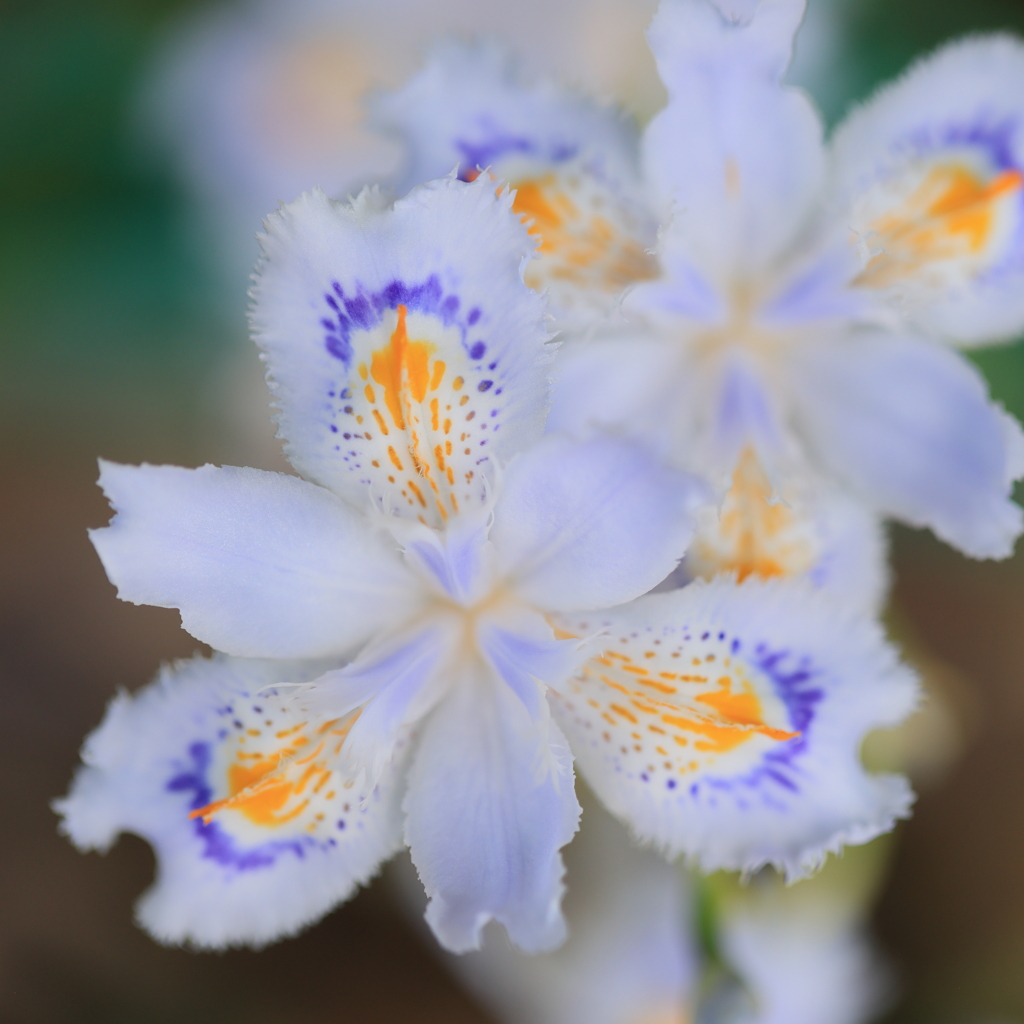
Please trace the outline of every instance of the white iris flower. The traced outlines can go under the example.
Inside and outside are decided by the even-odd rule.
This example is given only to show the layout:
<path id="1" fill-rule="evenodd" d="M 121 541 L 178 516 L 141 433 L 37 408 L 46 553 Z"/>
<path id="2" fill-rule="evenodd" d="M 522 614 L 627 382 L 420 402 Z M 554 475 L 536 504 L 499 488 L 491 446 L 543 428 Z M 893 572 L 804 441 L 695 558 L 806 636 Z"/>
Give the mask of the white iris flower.
<path id="1" fill-rule="evenodd" d="M 560 848 L 573 836 L 578 817 L 570 753 L 544 699 L 548 686 L 562 685 L 584 657 L 579 639 L 557 639 L 546 614 L 620 604 L 644 593 L 672 571 L 692 534 L 692 512 L 704 489 L 628 443 L 537 438 L 546 406 L 548 349 L 540 299 L 522 283 L 520 268 L 534 244 L 492 186 L 445 179 L 417 190 L 390 210 L 381 210 L 370 193 L 350 208 L 311 193 L 269 220 L 253 322 L 267 359 L 290 457 L 307 479 L 246 469 L 102 466 L 101 482 L 118 515 L 92 538 L 123 600 L 180 608 L 185 629 L 233 658 L 333 659 L 333 666 L 288 700 L 258 692 L 265 675 L 236 660 L 191 664 L 136 703 L 120 701 L 87 751 L 88 768 L 64 807 L 71 835 L 84 845 L 108 842 L 116 828 L 141 828 L 167 861 L 193 860 L 165 871 L 141 913 L 159 937 L 208 944 L 266 940 L 320 916 L 405 838 L 432 902 L 427 916 L 442 943 L 455 950 L 471 948 L 492 917 L 526 950 L 552 946 L 562 940 Z M 287 906 L 260 917 L 247 896 L 256 884 Z M 281 669 L 270 683 L 310 681 Z M 147 792 L 162 815 L 133 806 Z"/>
<path id="2" fill-rule="evenodd" d="M 410 139 L 411 176 L 438 174 L 456 161 L 467 178 L 481 168 L 517 189 L 515 207 L 543 242 L 527 282 L 550 290 L 558 324 L 566 330 L 551 428 L 582 433 L 611 428 L 635 435 L 727 491 L 743 458 L 752 456 L 780 496 L 815 519 L 837 485 L 871 513 L 925 526 L 974 557 L 1005 557 L 1021 529 L 1021 510 L 1008 499 L 1012 483 L 1024 473 L 1024 446 L 1018 424 L 987 399 L 982 378 L 954 349 L 1012 338 L 1024 327 L 1024 46 L 1007 36 L 976 37 L 941 50 L 852 114 L 825 146 L 821 121 L 806 95 L 782 84 L 805 0 L 766 0 L 729 6 L 709 0 L 664 0 L 648 34 L 670 100 L 637 141 L 615 113 L 549 87 L 525 88 L 487 55 L 444 52 L 403 91 L 378 105 L 378 121 Z"/>

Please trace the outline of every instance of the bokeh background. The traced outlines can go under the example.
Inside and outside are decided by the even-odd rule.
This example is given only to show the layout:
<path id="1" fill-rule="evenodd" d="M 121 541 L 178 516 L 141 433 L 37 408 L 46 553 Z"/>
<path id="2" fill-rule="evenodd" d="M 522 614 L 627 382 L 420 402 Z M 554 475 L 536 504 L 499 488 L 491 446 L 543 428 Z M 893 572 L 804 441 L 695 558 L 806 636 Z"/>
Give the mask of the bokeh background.
<path id="1" fill-rule="evenodd" d="M 94 482 L 97 455 L 126 462 L 280 464 L 257 390 L 255 357 L 239 355 L 244 337 L 244 274 L 217 271 L 221 248 L 175 162 L 153 142 L 144 93 L 169 32 L 208 3 L 183 0 L 7 0 L 0 6 L 0 795 L 0 1020 L 19 1024 L 263 1022 L 482 1022 L 488 1019 L 447 977 L 378 883 L 299 938 L 264 951 L 206 955 L 160 948 L 132 925 L 131 906 L 153 875 L 153 857 L 144 842 L 126 836 L 107 857 L 79 855 L 59 836 L 48 802 L 66 789 L 83 735 L 97 724 L 114 689 L 143 686 L 162 660 L 188 655 L 199 646 L 178 627 L 176 613 L 118 603 L 84 532 L 107 521 L 108 509 Z M 900 972 L 900 994 L 886 1024 L 991 1024 L 1024 1020 L 1024 562 L 971 563 L 923 534 L 894 532 L 895 616 L 903 633 L 944 663 L 948 702 L 960 726 L 961 748 L 957 763 L 923 790 L 914 818 L 897 831 L 893 867 L 873 911 L 876 934 Z M 829 122 L 916 55 L 961 32 L 1004 27 L 1024 33 L 1022 0 L 837 0 L 837 32 L 825 76 L 818 72 L 818 94 Z M 1024 346 L 1017 344 L 977 355 L 995 395 L 1024 418 Z M 625 97 L 638 111 L 655 101 L 648 92 Z M 591 48 L 626 46 L 615 34 Z"/>

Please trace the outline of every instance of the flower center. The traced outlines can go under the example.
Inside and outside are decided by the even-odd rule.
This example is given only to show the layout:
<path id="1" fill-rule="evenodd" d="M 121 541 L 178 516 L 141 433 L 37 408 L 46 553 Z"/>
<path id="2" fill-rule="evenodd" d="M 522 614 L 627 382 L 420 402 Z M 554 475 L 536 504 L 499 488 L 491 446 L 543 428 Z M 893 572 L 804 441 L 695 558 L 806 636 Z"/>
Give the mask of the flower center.
<path id="1" fill-rule="evenodd" d="M 698 333 L 690 351 L 691 356 L 705 363 L 719 359 L 730 352 L 743 352 L 765 365 L 771 365 L 789 336 L 785 332 L 766 327 L 759 316 L 764 304 L 764 288 L 751 282 L 741 281 L 733 284 L 728 296 L 728 314 L 725 321 Z"/>

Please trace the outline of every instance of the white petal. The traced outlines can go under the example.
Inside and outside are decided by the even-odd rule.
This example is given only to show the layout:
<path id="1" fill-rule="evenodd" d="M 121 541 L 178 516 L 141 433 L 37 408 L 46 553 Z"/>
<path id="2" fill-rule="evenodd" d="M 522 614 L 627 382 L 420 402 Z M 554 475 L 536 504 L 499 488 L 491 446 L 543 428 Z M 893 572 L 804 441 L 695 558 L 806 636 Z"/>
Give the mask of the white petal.
<path id="1" fill-rule="evenodd" d="M 90 533 L 108 574 L 123 601 L 181 609 L 183 628 L 215 648 L 234 655 L 262 657 L 318 657 L 346 651 L 388 622 L 400 622 L 419 606 L 422 592 L 393 549 L 371 531 L 368 522 L 330 492 L 292 476 L 249 469 L 207 466 L 194 470 L 168 466 L 125 466 L 102 462 L 100 484 L 117 513 L 110 526 Z"/>
<path id="2" fill-rule="evenodd" d="M 694 510 L 707 497 L 704 488 L 689 477 L 663 466 L 641 447 L 609 438 L 578 442 L 552 434 L 509 466 L 496 504 L 491 536 L 500 564 L 517 592 L 544 610 L 579 609 L 621 603 L 647 591 L 674 569 L 692 535 Z"/>
<path id="3" fill-rule="evenodd" d="M 844 228 L 853 228 L 867 252 L 868 262 L 856 283 L 888 300 L 919 327 L 960 342 L 977 343 L 1014 337 L 1024 325 L 1024 44 L 1008 36 L 988 36 L 958 41 L 920 62 L 851 115 L 838 130 L 833 145 L 834 203 L 849 214 Z"/>
<path id="4" fill-rule="evenodd" d="M 688 366 L 685 353 L 678 344 L 660 338 L 629 333 L 606 337 L 569 339 L 556 355 L 554 397 L 547 427 L 549 432 L 563 432 L 582 439 L 610 432 L 639 440 L 666 459 L 674 456 L 678 447 L 686 448 L 694 427 L 693 403 L 684 392 Z"/>
<path id="5" fill-rule="evenodd" d="M 1007 557 L 1022 527 L 1021 511 L 1010 499 L 1012 482 L 1024 474 L 1020 425 L 988 400 L 982 378 L 963 358 L 934 343 L 882 334 L 860 333 L 826 345 L 807 346 L 791 365 L 797 409 L 806 443 L 830 474 L 847 484 L 868 507 L 916 526 L 930 526 L 940 537 L 974 557 Z"/>
<path id="6" fill-rule="evenodd" d="M 647 597 L 622 608 L 560 623 L 566 630 L 587 636 L 602 628 L 609 633 L 605 655 L 591 662 L 565 698 L 552 692 L 549 698 L 587 781 L 612 811 L 629 823 L 638 836 L 673 854 L 683 853 L 703 870 L 752 870 L 772 863 L 793 880 L 815 870 L 828 852 L 874 838 L 907 814 L 913 796 L 901 776 L 867 774 L 859 762 L 860 745 L 868 730 L 897 722 L 912 710 L 917 694 L 913 675 L 901 665 L 871 618 L 837 608 L 805 582 L 749 579 L 738 585 L 725 578 Z"/>
<path id="7" fill-rule="evenodd" d="M 479 947 L 483 927 L 492 919 L 504 925 L 513 943 L 530 952 L 553 948 L 564 940 L 565 928 L 560 909 L 563 867 L 559 851 L 575 834 L 579 815 L 570 760 L 562 735 L 550 720 L 543 729 L 530 716 L 518 697 L 481 664 L 475 677 L 463 677 L 426 722 L 410 773 L 406 803 L 406 840 L 430 901 L 426 918 L 442 945 L 456 953 Z"/>
<path id="8" fill-rule="evenodd" d="M 824 159 L 821 122 L 806 96 L 779 83 L 791 57 L 792 39 L 803 13 L 804 0 L 763 0 L 750 20 L 733 21 L 708 0 L 664 0 L 649 31 L 649 39 L 669 94 L 669 104 L 648 125 L 642 144 L 645 172 L 664 204 L 675 203 L 678 211 L 671 229 L 672 246 L 689 253 L 694 264 L 723 285 L 733 273 L 760 269 L 780 254 L 802 228 L 820 187 Z"/>
<path id="9" fill-rule="evenodd" d="M 683 1020 L 684 1007 L 698 970 L 698 955 L 685 924 L 692 912 L 682 872 L 650 852 L 638 849 L 621 825 L 608 816 L 592 799 L 585 807 L 580 833 L 566 851 L 568 890 L 564 906 L 570 935 L 562 949 L 540 956 L 520 953 L 497 935 L 488 935 L 480 951 L 448 959 L 450 968 L 497 1018 L 507 1024 L 667 1024 Z"/>
<path id="10" fill-rule="evenodd" d="M 54 805 L 64 817 L 62 829 L 80 849 L 107 849 L 122 830 L 138 834 L 153 845 L 158 861 L 157 880 L 138 905 L 139 922 L 159 941 L 214 948 L 263 944 L 299 931 L 348 897 L 401 845 L 401 762 L 368 792 L 336 766 L 346 724 L 304 722 L 267 688 L 281 682 L 302 682 L 324 670 L 323 664 L 243 661 L 220 656 L 211 660 L 196 658 L 163 670 L 159 679 L 133 697 L 122 693 L 112 702 L 104 722 L 86 741 L 81 767 L 68 796 Z M 189 815 L 219 801 L 225 805 L 206 817 Z"/>
<path id="11" fill-rule="evenodd" d="M 551 356 L 541 300 L 522 282 L 521 267 L 534 245 L 511 209 L 511 196 L 497 195 L 489 181 L 470 185 L 447 178 L 421 187 L 386 211 L 368 193 L 350 205 L 333 202 L 320 192 L 309 193 L 269 217 L 254 297 L 253 326 L 257 341 L 264 350 L 288 456 L 301 473 L 359 504 L 372 497 L 388 510 L 438 526 L 454 511 L 483 503 L 491 459 L 503 459 L 529 445 L 540 433 L 548 399 L 545 367 Z"/>
<path id="12" fill-rule="evenodd" d="M 406 143 L 409 161 L 399 185 L 401 191 L 448 173 L 456 165 L 462 178 L 515 157 L 555 165 L 583 156 L 600 159 L 615 176 L 631 169 L 635 161 L 636 135 L 633 123 L 617 111 L 547 82 L 528 86 L 509 56 L 499 45 L 468 45 L 452 42 L 437 47 L 420 73 L 398 92 L 373 98 L 370 114 L 376 126 L 401 138 Z"/>

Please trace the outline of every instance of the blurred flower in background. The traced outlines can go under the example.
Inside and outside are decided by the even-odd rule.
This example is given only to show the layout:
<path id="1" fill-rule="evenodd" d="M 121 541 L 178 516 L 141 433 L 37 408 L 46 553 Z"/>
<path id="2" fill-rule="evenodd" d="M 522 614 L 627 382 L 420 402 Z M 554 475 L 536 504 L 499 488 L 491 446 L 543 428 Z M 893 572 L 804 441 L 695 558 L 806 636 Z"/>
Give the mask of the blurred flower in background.
<path id="1" fill-rule="evenodd" d="M 95 724 L 114 685 L 144 683 L 160 658 L 193 650 L 169 615 L 119 612 L 85 543 L 83 527 L 104 521 L 103 503 L 92 495 L 95 453 L 131 461 L 222 461 L 274 463 L 274 443 L 234 413 L 235 435 L 224 432 L 225 379 L 252 378 L 239 407 L 262 425 L 266 418 L 258 365 L 235 360 L 233 344 L 243 333 L 243 290 L 259 218 L 314 183 L 337 195 L 397 168 L 397 151 L 361 126 L 361 97 L 369 87 L 400 85 L 419 65 L 428 42 L 450 30 L 503 36 L 524 56 L 527 73 L 552 76 L 618 101 L 644 120 L 662 104 L 641 34 L 654 4 L 454 5 L 200 4 L 95 2 L 7 6 L 2 18 L 5 237 L 0 316 L 3 337 L 8 534 L 19 538 L 4 549 L 3 680 L 17 827 L 5 849 L 0 1009 L 16 1021 L 231 1019 L 323 1019 L 344 989 L 350 1020 L 480 1020 L 480 1014 L 439 978 L 373 891 L 297 942 L 254 958 L 242 953 L 207 962 L 153 947 L 127 927 L 128 905 L 152 870 L 140 846 L 129 844 L 105 863 L 75 860 L 55 836 L 44 802 L 63 789 L 81 735 Z M 873 740 L 878 767 L 913 767 L 907 743 L 935 780 L 896 851 L 896 870 L 875 917 L 904 977 L 891 1021 L 977 1021 L 981 1015 L 1023 1015 L 1024 897 L 1015 875 L 1024 850 L 1020 614 L 1024 592 L 1017 567 L 969 566 L 920 537 L 901 531 L 896 536 L 897 602 L 936 671 L 944 701 L 933 702 L 924 742 Z M 831 982 L 832 1007 L 812 1009 L 817 1024 L 865 1019 L 875 1010 L 874 954 L 865 952 L 861 911 L 823 910 L 810 929 L 780 927 L 775 944 L 763 940 L 765 916 L 781 921 L 778 899 L 814 890 L 812 881 L 780 895 L 760 877 L 737 903 L 720 894 L 696 902 L 718 904 L 717 956 L 727 980 L 742 977 L 738 1007 L 773 1006 L 770 981 L 793 974 Z M 832 118 L 923 49 L 970 28 L 1024 27 L 1016 4 L 862 0 L 828 4 L 813 1 L 798 44 L 798 73 Z M 977 357 L 995 394 L 1020 415 L 1024 385 L 1020 348 L 1014 346 Z M 667 990 L 694 990 L 692 951 L 665 973 Z M 482 1003 L 511 1021 L 498 984 L 477 980 Z M 649 932 L 636 928 L 663 953 L 676 940 L 657 912 Z M 599 937 L 600 902 L 579 904 L 584 929 Z M 943 777 L 947 749 L 966 748 L 959 772 Z M 540 967 L 554 992 L 572 972 Z M 139 162 L 135 146 L 141 133 L 158 163 Z M 301 995 L 281 999 L 297 975 L 311 980 Z M 526 978 L 510 998 L 544 986 Z M 656 1002 L 637 1019 L 661 1021 Z M 654 977 L 664 962 L 638 960 Z M 799 1011 L 789 1005 L 780 1019 L 795 1024 Z"/>
<path id="2" fill-rule="evenodd" d="M 373 90 L 400 87 L 422 64 L 426 53 L 448 37 L 497 39 L 521 60 L 526 76 L 549 78 L 618 104 L 643 122 L 662 106 L 665 94 L 643 34 L 656 8 L 656 0 L 522 0 L 514 5 L 455 0 L 414 3 L 402 0 L 235 0 L 191 11 L 166 32 L 137 101 L 138 138 L 177 170 L 197 202 L 198 230 L 214 237 L 211 266 L 235 287 L 256 260 L 253 225 L 277 206 L 316 184 L 336 199 L 394 174 L 402 155 L 396 142 L 383 137 L 366 122 L 366 100 Z M 836 92 L 835 58 L 851 0 L 823 0 L 811 9 L 791 79 L 798 84 L 821 84 L 828 97 Z"/>

